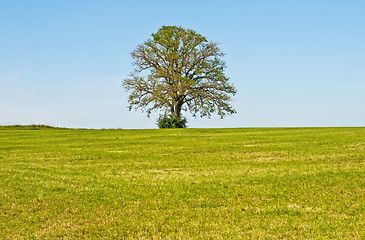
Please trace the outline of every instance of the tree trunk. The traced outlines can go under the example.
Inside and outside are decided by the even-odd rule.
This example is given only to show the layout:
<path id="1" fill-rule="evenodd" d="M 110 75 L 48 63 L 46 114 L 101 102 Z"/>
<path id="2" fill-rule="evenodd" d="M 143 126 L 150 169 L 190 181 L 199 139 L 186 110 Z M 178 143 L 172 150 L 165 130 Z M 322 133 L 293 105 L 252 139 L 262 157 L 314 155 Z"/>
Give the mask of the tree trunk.
<path id="1" fill-rule="evenodd" d="M 172 117 L 176 119 L 180 117 L 182 104 L 181 102 L 177 101 L 172 108 Z"/>

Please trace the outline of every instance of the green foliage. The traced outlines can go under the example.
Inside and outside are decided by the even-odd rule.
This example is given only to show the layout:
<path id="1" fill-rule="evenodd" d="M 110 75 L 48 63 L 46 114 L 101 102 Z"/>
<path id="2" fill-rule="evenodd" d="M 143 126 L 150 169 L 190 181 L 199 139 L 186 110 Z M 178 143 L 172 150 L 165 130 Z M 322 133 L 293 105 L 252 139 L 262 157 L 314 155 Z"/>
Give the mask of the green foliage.
<path id="1" fill-rule="evenodd" d="M 49 129 L 32 130 L 16 128 L 0 127 L 0 239 L 365 239 L 365 128 L 323 128 L 177 129 L 129 130 Z"/>
<path id="2" fill-rule="evenodd" d="M 157 121 L 157 124 L 160 129 L 165 128 L 186 128 L 187 126 L 187 122 L 186 118 L 182 117 L 175 118 L 171 116 L 161 115 L 160 116 Z"/>

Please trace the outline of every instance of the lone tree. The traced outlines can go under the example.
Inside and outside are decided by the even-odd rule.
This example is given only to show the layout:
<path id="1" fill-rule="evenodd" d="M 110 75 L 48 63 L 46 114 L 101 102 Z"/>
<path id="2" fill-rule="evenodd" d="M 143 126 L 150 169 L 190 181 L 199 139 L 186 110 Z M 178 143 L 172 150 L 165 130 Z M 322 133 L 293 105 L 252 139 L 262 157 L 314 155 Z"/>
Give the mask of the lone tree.
<path id="1" fill-rule="evenodd" d="M 229 82 L 229 78 L 224 73 L 225 67 L 225 63 L 221 58 L 225 55 L 218 47 L 217 43 L 209 41 L 204 37 L 195 31 L 175 26 L 162 26 L 156 33 L 152 34 L 152 38 L 148 39 L 137 47 L 131 54 L 135 68 L 128 79 L 123 80 L 122 85 L 130 93 L 128 101 L 129 103 L 129 111 L 133 108 L 140 109 L 147 112 L 147 116 L 150 117 L 151 111 L 159 109 L 164 111 L 164 117 L 174 121 L 181 121 L 181 110 L 191 112 L 195 118 L 198 114 L 202 117 L 206 116 L 210 117 L 212 112 L 216 112 L 222 118 L 228 114 L 232 114 L 236 112 L 230 104 L 231 95 L 235 95 L 236 91 L 235 87 Z"/>

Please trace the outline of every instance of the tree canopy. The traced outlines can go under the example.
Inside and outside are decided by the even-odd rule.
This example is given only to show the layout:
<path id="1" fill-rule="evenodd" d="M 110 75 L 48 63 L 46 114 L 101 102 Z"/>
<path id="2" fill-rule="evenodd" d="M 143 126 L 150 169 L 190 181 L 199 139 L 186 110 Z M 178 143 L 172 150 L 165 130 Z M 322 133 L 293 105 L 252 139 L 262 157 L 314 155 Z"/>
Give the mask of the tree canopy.
<path id="1" fill-rule="evenodd" d="M 130 93 L 128 101 L 130 111 L 132 108 L 146 110 L 148 118 L 153 110 L 161 110 L 175 118 L 181 118 L 181 111 L 189 111 L 194 117 L 198 115 L 210 117 L 214 111 L 222 118 L 228 114 L 232 114 L 236 112 L 230 104 L 231 96 L 235 95 L 236 91 L 235 87 L 229 82 L 229 78 L 224 73 L 226 65 L 223 59 L 224 53 L 218 48 L 218 44 L 207 40 L 206 38 L 195 31 L 176 26 L 163 26 L 142 44 L 138 45 L 136 49 L 130 53 L 133 60 L 134 70 L 127 79 L 123 80 L 122 85 Z"/>

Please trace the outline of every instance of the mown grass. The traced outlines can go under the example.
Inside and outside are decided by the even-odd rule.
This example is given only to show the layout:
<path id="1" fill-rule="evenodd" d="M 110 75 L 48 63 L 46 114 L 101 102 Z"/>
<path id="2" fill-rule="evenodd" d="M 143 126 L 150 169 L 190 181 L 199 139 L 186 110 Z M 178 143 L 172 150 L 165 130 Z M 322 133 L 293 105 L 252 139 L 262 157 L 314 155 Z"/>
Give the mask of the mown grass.
<path id="1" fill-rule="evenodd" d="M 0 239 L 77 239 L 81 238 L 104 239 L 273 239 L 281 238 L 298 239 L 308 238 L 319 239 L 365 239 L 365 128 L 302 128 L 236 129 L 178 129 L 156 130 L 101 130 L 55 129 L 42 126 L 34 127 L 0 127 Z"/>

